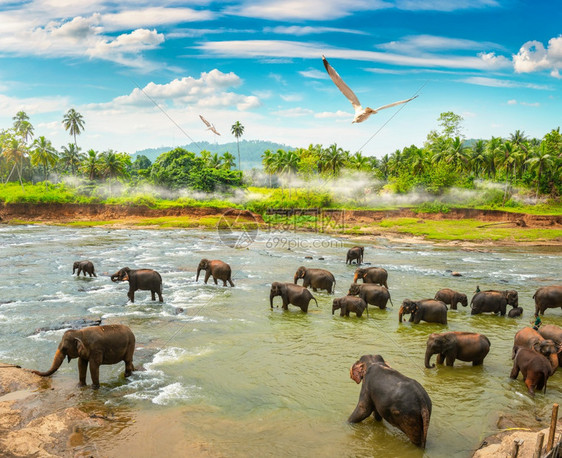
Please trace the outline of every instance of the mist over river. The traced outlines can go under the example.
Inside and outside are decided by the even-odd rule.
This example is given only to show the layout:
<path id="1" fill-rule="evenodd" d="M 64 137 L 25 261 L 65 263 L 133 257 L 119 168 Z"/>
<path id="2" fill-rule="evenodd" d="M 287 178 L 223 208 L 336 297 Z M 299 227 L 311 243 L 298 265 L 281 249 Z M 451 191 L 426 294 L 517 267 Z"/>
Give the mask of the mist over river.
<path id="1" fill-rule="evenodd" d="M 531 322 L 535 306 L 532 297 L 538 287 L 562 283 L 562 250 L 558 247 L 525 247 L 469 249 L 421 244 L 398 244 L 381 238 L 365 244 L 365 263 L 386 268 L 393 305 L 384 311 L 370 307 L 369 316 L 344 318 L 331 314 L 332 298 L 346 295 L 356 266 L 345 265 L 345 253 L 355 242 L 312 233 L 260 234 L 248 248 L 236 249 L 223 245 L 215 231 L 76 228 L 45 226 L 0 226 L 0 361 L 35 369 L 48 370 L 63 332 L 60 325 L 82 319 L 102 319 L 104 324 L 121 323 L 130 326 L 137 338 L 134 366 L 145 368 L 124 380 L 124 364 L 100 367 L 100 390 L 74 387 L 78 381 L 77 360 L 63 365 L 53 377 L 53 389 L 67 389 L 84 409 L 106 409 L 117 419 L 110 428 L 90 434 L 106 457 L 122 453 L 123 444 L 111 441 L 115 435 L 127 444 L 129 456 L 187 456 L 181 444 L 200 443 L 209 455 L 234 457 L 251 456 L 426 457 L 469 456 L 485 436 L 496 432 L 498 416 L 540 418 L 546 428 L 552 404 L 562 399 L 562 369 L 549 378 L 547 391 L 530 398 L 520 375 L 516 381 L 509 378 L 514 333 Z M 401 431 L 371 418 L 355 426 L 345 423 L 358 401 L 360 387 L 349 378 L 349 367 L 363 354 L 380 354 L 394 368 L 422 383 L 432 400 L 433 408 L 425 452 L 413 446 Z M 467 294 L 469 301 L 477 285 L 484 289 L 517 289 L 524 316 L 514 319 L 486 314 L 470 316 L 470 307 L 448 312 L 449 325 L 398 323 L 398 310 L 403 299 L 432 298 L 438 289 L 448 287 Z M 491 340 L 491 349 L 482 367 L 456 361 L 454 367 L 424 368 L 425 343 L 430 332 L 458 331 L 482 332 Z M 281 310 L 281 298 L 275 298 L 273 311 L 269 306 L 269 288 L 272 281 L 291 281 L 299 265 L 329 269 L 337 279 L 335 296 L 321 292 L 314 293 L 320 307 L 311 302 L 308 315 L 290 304 L 288 313 Z M 164 303 L 150 301 L 150 291 L 136 291 L 134 305 L 127 300 L 128 283 L 113 283 L 108 276 L 124 266 L 155 269 L 162 274 Z M 197 264 L 203 258 L 224 260 L 232 266 L 235 288 L 218 286 L 195 281 Z M 72 276 L 72 262 L 87 259 L 94 263 L 98 278 Z M 562 309 L 548 309 L 542 322 L 562 326 Z M 156 430 L 143 436 L 135 423 L 137 418 L 150 419 Z M 462 277 L 451 277 L 451 271 L 459 271 Z"/>

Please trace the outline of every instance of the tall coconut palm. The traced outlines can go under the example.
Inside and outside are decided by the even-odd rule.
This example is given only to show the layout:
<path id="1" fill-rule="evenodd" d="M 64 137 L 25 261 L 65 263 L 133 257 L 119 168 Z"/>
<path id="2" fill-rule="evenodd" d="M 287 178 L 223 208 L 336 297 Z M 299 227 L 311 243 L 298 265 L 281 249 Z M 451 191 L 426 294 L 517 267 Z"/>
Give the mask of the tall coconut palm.
<path id="1" fill-rule="evenodd" d="M 221 168 L 223 166 L 223 162 L 222 158 L 217 154 L 219 153 L 214 153 L 209 159 L 209 167 L 217 169 Z"/>
<path id="2" fill-rule="evenodd" d="M 235 137 L 237 142 L 238 158 L 238 166 L 239 172 L 241 169 L 240 153 L 239 146 L 239 138 L 243 135 L 244 131 L 244 126 L 238 121 L 237 121 L 232 125 L 231 130 L 232 133 Z"/>
<path id="3" fill-rule="evenodd" d="M 74 139 L 74 144 L 77 148 L 76 136 L 80 134 L 84 129 L 85 122 L 82 115 L 73 108 L 71 107 L 65 115 L 62 122 L 65 129 L 69 131 L 70 135 L 73 135 Z"/>
<path id="4" fill-rule="evenodd" d="M 123 156 L 113 150 L 109 150 L 101 154 L 101 171 L 105 179 L 114 179 L 126 176 L 127 174 L 127 165 L 125 160 Z"/>
<path id="5" fill-rule="evenodd" d="M 554 157 L 548 152 L 547 145 L 543 142 L 532 154 L 526 161 L 530 166 L 530 170 L 534 172 L 536 176 L 536 196 L 538 199 L 539 186 L 543 173 L 551 169 L 554 163 Z"/>
<path id="6" fill-rule="evenodd" d="M 346 156 L 344 150 L 340 147 L 339 147 L 334 143 L 327 148 L 323 151 L 321 159 L 323 163 L 323 168 L 330 171 L 333 176 L 336 176 L 344 165 Z"/>
<path id="7" fill-rule="evenodd" d="M 87 154 L 82 167 L 83 173 L 85 173 L 91 181 L 95 180 L 98 176 L 100 171 L 101 164 L 101 160 L 100 156 L 98 152 L 92 149 L 89 149 L 86 154 Z"/>
<path id="8" fill-rule="evenodd" d="M 227 152 L 226 152 L 220 157 L 220 161 L 225 169 L 230 170 L 234 167 L 235 167 L 235 158 L 231 153 Z"/>
<path id="9" fill-rule="evenodd" d="M 31 163 L 34 165 L 38 165 L 43 167 L 45 185 L 47 185 L 48 171 L 49 167 L 53 167 L 58 161 L 58 155 L 50 140 L 48 140 L 43 136 L 41 136 L 33 142 L 31 153 Z"/>
<path id="10" fill-rule="evenodd" d="M 70 142 L 67 146 L 62 146 L 62 151 L 60 157 L 62 163 L 65 171 L 69 171 L 69 169 L 74 176 L 80 164 L 84 157 L 83 153 L 80 152 L 80 148 Z"/>
<path id="11" fill-rule="evenodd" d="M 29 121 L 29 117 L 24 111 L 20 111 L 12 118 L 14 121 L 13 127 L 16 134 L 20 136 L 25 144 L 27 144 L 28 140 L 32 138 L 34 134 L 34 128 Z"/>
<path id="12" fill-rule="evenodd" d="M 15 163 L 6 181 L 8 182 L 14 170 L 16 170 L 18 174 L 19 180 L 23 191 L 24 187 L 22 178 L 23 168 L 23 162 L 25 161 L 27 153 L 27 148 L 21 139 L 15 137 L 11 137 L 6 140 L 2 146 L 2 153 L 8 163 Z"/>

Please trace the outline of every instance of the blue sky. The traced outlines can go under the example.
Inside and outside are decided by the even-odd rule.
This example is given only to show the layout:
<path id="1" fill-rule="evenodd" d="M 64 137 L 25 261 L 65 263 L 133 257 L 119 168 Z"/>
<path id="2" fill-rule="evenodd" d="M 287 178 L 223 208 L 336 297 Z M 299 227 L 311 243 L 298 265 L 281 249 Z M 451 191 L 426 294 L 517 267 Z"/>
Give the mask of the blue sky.
<path id="1" fill-rule="evenodd" d="M 37 136 L 45 135 L 57 149 L 73 140 L 60 123 L 65 113 L 72 106 L 85 117 L 85 131 L 77 138 L 81 149 L 114 150 L 133 153 L 139 149 L 204 141 L 224 143 L 235 140 L 229 129 L 236 120 L 245 125 L 244 139 L 270 140 L 294 146 L 336 143 L 348 151 L 380 156 L 413 144 L 421 146 L 442 111 L 452 111 L 464 117 L 463 133 L 466 138 L 506 137 L 517 129 L 537 138 L 562 124 L 562 5 L 557 1 L 480 0 L 330 0 L 152 1 L 0 0 L 0 128 L 11 127 L 13 116 L 21 109 L 29 115 Z M 407 104 L 379 112 L 360 124 L 352 124 L 353 108 L 325 73 L 321 58 L 323 53 L 365 106 L 376 107 L 420 93 L 418 98 Z M 211 121 L 222 135 L 218 137 L 206 130 L 198 115 Z"/>

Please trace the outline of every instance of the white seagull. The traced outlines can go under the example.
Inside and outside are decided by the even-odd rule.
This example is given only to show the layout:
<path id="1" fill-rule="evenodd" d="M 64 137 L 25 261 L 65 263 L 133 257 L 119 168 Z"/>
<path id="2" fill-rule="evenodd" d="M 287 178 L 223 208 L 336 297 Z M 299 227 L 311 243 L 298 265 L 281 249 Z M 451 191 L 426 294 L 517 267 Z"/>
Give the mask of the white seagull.
<path id="1" fill-rule="evenodd" d="M 201 120 L 204 122 L 207 127 L 207 130 L 210 130 L 217 135 L 221 135 L 216 129 L 214 125 L 209 122 L 201 115 L 199 115 Z"/>
<path id="2" fill-rule="evenodd" d="M 381 110 L 411 101 L 418 96 L 417 95 L 411 98 L 405 100 L 399 101 L 373 109 L 368 107 L 364 108 L 361 105 L 357 97 L 354 93 L 346 84 L 332 66 L 328 62 L 324 56 L 322 56 L 324 65 L 330 77 L 335 84 L 351 103 L 355 111 L 355 116 L 352 123 L 359 123 L 365 121 L 371 114 L 375 114 Z"/>

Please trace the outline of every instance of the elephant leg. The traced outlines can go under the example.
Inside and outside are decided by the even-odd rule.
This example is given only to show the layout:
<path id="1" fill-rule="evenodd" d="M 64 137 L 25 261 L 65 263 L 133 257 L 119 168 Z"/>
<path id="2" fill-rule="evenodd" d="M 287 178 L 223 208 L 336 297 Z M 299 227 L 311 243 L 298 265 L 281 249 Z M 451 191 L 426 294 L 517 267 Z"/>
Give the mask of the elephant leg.
<path id="1" fill-rule="evenodd" d="M 97 277 L 97 274 L 94 272 L 92 272 L 94 277 Z"/>
<path id="2" fill-rule="evenodd" d="M 450 354 L 447 354 L 446 357 L 446 365 L 449 366 L 453 366 L 454 364 L 455 359 L 454 355 Z"/>
<path id="3" fill-rule="evenodd" d="M 204 281 L 204 282 L 206 285 L 209 279 L 211 274 L 210 270 L 206 270 Z"/>
<path id="4" fill-rule="evenodd" d="M 81 276 L 80 275 L 82 271 L 83 270 L 79 267 L 78 269 L 77 276 Z"/>
<path id="5" fill-rule="evenodd" d="M 130 289 L 128 293 L 128 296 L 131 302 L 134 303 L 134 290 Z"/>
<path id="6" fill-rule="evenodd" d="M 92 380 L 92 387 L 95 389 L 99 388 L 100 384 L 99 383 L 99 365 L 98 363 L 94 361 L 90 361 L 90 373 Z"/>
<path id="7" fill-rule="evenodd" d="M 213 275 L 213 280 L 216 286 L 217 284 L 218 286 L 218 281 L 216 277 Z"/>
<path id="8" fill-rule="evenodd" d="M 235 286 L 230 277 L 229 277 L 227 281 L 228 281 L 231 287 L 234 287 Z"/>
<path id="9" fill-rule="evenodd" d="M 125 377 L 129 377 L 135 369 L 133 365 L 132 359 L 130 360 L 125 360 L 125 371 L 124 375 Z"/>
<path id="10" fill-rule="evenodd" d="M 436 363 L 439 364 L 443 364 L 444 359 L 444 355 L 440 353 L 439 353 L 436 358 Z"/>
<path id="11" fill-rule="evenodd" d="M 449 305 L 451 305 L 451 310 L 457 310 L 457 304 L 456 302 Z"/>
<path id="12" fill-rule="evenodd" d="M 359 317 L 363 316 L 362 315 L 362 310 L 361 312 L 360 310 L 356 312 L 356 316 Z"/>
<path id="13" fill-rule="evenodd" d="M 374 406 L 370 400 L 364 401 L 360 397 L 360 399 L 355 409 L 348 419 L 348 423 L 358 423 L 369 417 L 374 410 Z"/>
<path id="14" fill-rule="evenodd" d="M 382 417 L 379 413 L 375 407 L 373 410 L 373 415 L 376 421 L 382 421 Z"/>
<path id="15" fill-rule="evenodd" d="M 156 291 L 158 295 L 159 299 L 159 302 L 163 302 L 163 297 L 161 291 L 161 289 L 160 289 Z"/>
<path id="16" fill-rule="evenodd" d="M 154 301 L 156 300 L 155 293 L 155 291 L 153 290 L 151 290 L 151 300 Z"/>
<path id="17" fill-rule="evenodd" d="M 85 386 L 86 384 L 86 377 L 88 364 L 88 360 L 82 359 L 83 358 L 78 358 L 79 379 L 79 385 L 81 386 Z"/>
<path id="18" fill-rule="evenodd" d="M 530 378 L 526 378 L 524 382 L 528 389 L 529 394 L 534 397 L 535 393 L 534 391 L 535 383 L 534 383 L 535 381 Z"/>
<path id="19" fill-rule="evenodd" d="M 473 361 L 472 365 L 475 366 L 482 365 L 483 363 L 483 359 L 479 359 L 481 360 L 477 360 Z"/>
<path id="20" fill-rule="evenodd" d="M 316 292 L 317 292 L 317 288 L 313 288 L 313 291 Z"/>
<path id="21" fill-rule="evenodd" d="M 513 367 L 510 373 L 510 378 L 515 379 L 518 377 L 519 372 L 519 368 L 517 364 L 518 363 L 514 363 Z"/>

